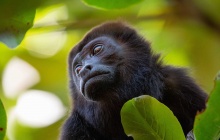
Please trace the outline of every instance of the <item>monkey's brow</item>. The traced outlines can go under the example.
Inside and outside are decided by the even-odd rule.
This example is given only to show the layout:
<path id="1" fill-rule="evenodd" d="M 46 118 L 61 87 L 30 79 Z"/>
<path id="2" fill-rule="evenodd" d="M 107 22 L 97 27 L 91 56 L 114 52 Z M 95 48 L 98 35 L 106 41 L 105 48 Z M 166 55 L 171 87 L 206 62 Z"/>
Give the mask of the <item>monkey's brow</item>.
<path id="1" fill-rule="evenodd" d="M 98 37 L 86 43 L 83 47 L 80 52 L 81 56 L 82 56 L 90 51 L 91 47 L 92 48 L 97 44 L 104 44 L 104 42 L 107 42 L 105 41 L 109 39 L 105 37 Z"/>
<path id="2" fill-rule="evenodd" d="M 82 48 L 75 56 L 73 59 L 73 64 L 74 64 L 84 59 L 84 57 L 85 57 L 90 53 L 91 49 L 92 48 L 97 44 L 103 44 L 105 38 L 106 40 L 106 37 L 105 37 L 99 37 L 95 39 L 86 43 Z"/>

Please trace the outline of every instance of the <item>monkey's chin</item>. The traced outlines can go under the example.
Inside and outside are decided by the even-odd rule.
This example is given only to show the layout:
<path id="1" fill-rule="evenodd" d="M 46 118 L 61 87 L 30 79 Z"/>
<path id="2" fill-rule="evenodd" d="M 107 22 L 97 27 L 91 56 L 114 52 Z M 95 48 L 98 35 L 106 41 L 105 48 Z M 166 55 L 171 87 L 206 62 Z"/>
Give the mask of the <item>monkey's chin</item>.
<path id="1" fill-rule="evenodd" d="M 113 79 L 109 77 L 109 74 L 104 74 L 102 75 L 101 75 L 91 78 L 85 82 L 83 89 L 83 93 L 86 99 L 97 101 L 103 98 L 103 96 L 106 96 L 102 94 L 107 92 L 106 91 L 110 86 L 113 82 L 114 83 Z"/>

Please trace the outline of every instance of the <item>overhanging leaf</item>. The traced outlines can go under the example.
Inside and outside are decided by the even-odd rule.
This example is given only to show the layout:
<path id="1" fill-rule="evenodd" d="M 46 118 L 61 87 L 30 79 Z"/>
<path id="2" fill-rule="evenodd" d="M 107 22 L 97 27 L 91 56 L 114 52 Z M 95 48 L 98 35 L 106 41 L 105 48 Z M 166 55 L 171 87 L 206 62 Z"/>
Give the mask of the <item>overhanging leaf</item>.
<path id="1" fill-rule="evenodd" d="M 220 71 L 215 81 L 215 86 L 213 90 L 210 95 L 209 99 L 207 103 L 207 107 L 205 111 L 201 114 L 197 115 L 195 121 L 194 126 L 194 130 L 195 136 L 197 140 L 219 140 L 220 136 L 220 103 L 219 105 L 220 97 Z"/>
<path id="2" fill-rule="evenodd" d="M 125 8 L 129 6 L 133 5 L 142 1 L 144 0 L 82 0 L 83 2 L 89 6 L 90 6 L 103 9 L 118 9 Z"/>
<path id="3" fill-rule="evenodd" d="M 171 110 L 167 107 L 154 98 L 147 95 L 143 95 L 143 96 L 138 97 L 128 101 L 124 105 L 121 111 L 121 114 L 122 124 L 126 134 L 129 136 L 131 136 L 136 140 L 184 140 L 185 138 L 181 127 L 177 119 L 173 114 Z"/>
<path id="4" fill-rule="evenodd" d="M 13 48 L 14 48 L 19 45 L 28 29 L 33 25 L 33 21 L 35 16 L 35 9 L 33 9 L 28 11 L 20 13 L 19 12 L 15 15 L 10 16 L 12 17 L 6 17 L 3 19 L 1 19 L 0 26 L 0 41 L 7 45 L 8 47 Z"/>
<path id="5" fill-rule="evenodd" d="M 0 140 L 3 140 L 4 137 L 6 132 L 6 121 L 7 123 L 6 113 L 3 105 L 0 99 Z"/>

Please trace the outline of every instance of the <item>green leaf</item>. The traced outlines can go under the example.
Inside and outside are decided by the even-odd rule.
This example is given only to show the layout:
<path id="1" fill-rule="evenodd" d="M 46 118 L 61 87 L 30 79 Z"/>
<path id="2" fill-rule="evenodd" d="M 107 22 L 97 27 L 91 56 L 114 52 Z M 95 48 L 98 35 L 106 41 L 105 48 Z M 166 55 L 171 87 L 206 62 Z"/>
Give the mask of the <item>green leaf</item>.
<path id="1" fill-rule="evenodd" d="M 220 136 L 220 103 L 219 105 L 220 97 L 220 71 L 215 81 L 215 86 L 213 90 L 210 95 L 209 99 L 207 103 L 207 107 L 205 111 L 202 113 L 196 116 L 195 122 L 194 125 L 194 130 L 195 136 L 197 140 L 219 140 Z"/>
<path id="2" fill-rule="evenodd" d="M 30 27 L 32 27 L 34 18 L 35 16 L 35 9 L 30 10 L 25 12 L 22 12 L 18 11 L 15 15 L 11 15 L 11 17 L 3 17 L 3 19 L 1 19 L 0 26 L 0 41 L 7 45 L 8 47 L 13 48 L 14 48 L 20 44 L 23 39 L 25 34 Z M 1 9 L 1 5 L 0 7 Z M 0 16 L 1 18 L 1 14 Z"/>
<path id="3" fill-rule="evenodd" d="M 133 99 L 126 102 L 122 108 L 121 113 L 122 124 L 126 134 L 129 136 L 131 136 L 136 140 L 185 140 L 185 136 L 184 135 L 180 124 L 177 119 L 173 114 L 171 110 L 163 104 L 154 98 L 147 95 L 144 95 Z"/>
<path id="4" fill-rule="evenodd" d="M 7 123 L 6 113 L 3 105 L 0 99 L 0 140 L 3 140 L 4 137 L 6 132 L 6 121 Z"/>
<path id="5" fill-rule="evenodd" d="M 89 6 L 96 7 L 94 8 L 109 9 L 118 9 L 125 8 L 138 3 L 144 0 L 82 0 L 83 2 Z"/>

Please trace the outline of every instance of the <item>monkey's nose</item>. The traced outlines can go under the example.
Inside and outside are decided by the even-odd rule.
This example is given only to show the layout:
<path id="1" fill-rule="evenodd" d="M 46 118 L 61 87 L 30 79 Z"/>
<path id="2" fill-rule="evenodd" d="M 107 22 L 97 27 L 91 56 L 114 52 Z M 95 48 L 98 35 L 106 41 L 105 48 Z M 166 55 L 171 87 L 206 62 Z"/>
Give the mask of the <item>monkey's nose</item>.
<path id="1" fill-rule="evenodd" d="M 80 70 L 79 75 L 81 77 L 83 77 L 89 74 L 92 69 L 92 65 L 88 64 L 86 65 Z"/>
<path id="2" fill-rule="evenodd" d="M 87 65 L 83 68 L 90 70 L 92 69 L 92 65 L 90 64 Z"/>

